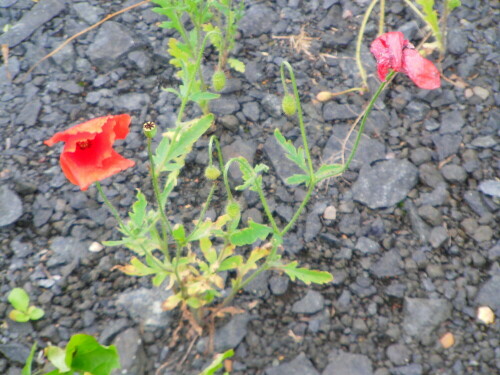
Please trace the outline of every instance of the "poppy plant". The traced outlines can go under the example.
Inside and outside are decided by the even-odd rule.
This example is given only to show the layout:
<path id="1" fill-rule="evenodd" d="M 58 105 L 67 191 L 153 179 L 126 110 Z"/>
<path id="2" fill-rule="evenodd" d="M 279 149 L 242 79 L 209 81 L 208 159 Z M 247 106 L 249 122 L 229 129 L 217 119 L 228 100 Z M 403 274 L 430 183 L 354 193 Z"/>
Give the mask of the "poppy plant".
<path id="1" fill-rule="evenodd" d="M 390 69 L 406 74 L 417 86 L 423 89 L 435 89 L 440 87 L 440 73 L 433 63 L 429 60 L 421 56 L 415 48 L 409 41 L 404 39 L 403 33 L 399 32 L 388 32 L 380 36 L 372 42 L 370 49 L 377 62 L 377 69 L 379 78 L 384 81 L 386 76 Z"/>
<path id="2" fill-rule="evenodd" d="M 125 158 L 116 152 L 112 147 L 116 139 L 125 139 L 129 131 L 130 117 L 127 113 L 120 115 L 99 117 L 74 126 L 64 131 L 57 133 L 52 137 L 44 142 L 47 146 L 52 146 L 58 142 L 66 143 L 60 157 L 60 165 L 65 175 L 73 184 L 77 185 L 83 190 L 87 190 L 90 184 L 104 179 L 135 165 L 134 161 Z"/>

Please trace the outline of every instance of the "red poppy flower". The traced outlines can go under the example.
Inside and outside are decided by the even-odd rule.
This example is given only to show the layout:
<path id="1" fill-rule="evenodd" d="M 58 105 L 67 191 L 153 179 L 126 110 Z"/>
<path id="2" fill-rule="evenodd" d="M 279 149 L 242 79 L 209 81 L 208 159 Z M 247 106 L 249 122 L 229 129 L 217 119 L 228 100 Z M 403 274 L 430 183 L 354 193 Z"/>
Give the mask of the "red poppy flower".
<path id="1" fill-rule="evenodd" d="M 425 89 L 435 89 L 440 87 L 440 75 L 438 70 L 432 62 L 421 56 L 415 48 L 409 41 L 404 39 L 403 33 L 399 32 L 389 32 L 383 34 L 372 42 L 370 50 L 377 61 L 377 69 L 380 80 L 384 81 L 386 76 L 390 69 L 406 74 L 419 87 Z"/>
<path id="2" fill-rule="evenodd" d="M 125 139 L 129 131 L 130 117 L 127 113 L 122 115 L 99 117 L 74 126 L 62 132 L 57 133 L 51 138 L 44 142 L 47 146 L 51 146 L 58 142 L 66 142 L 60 158 L 61 167 L 66 177 L 74 184 L 80 186 L 81 190 L 87 190 L 90 184 L 104 179 L 135 165 L 135 162 L 125 158 L 116 152 L 112 147 L 116 139 Z"/>

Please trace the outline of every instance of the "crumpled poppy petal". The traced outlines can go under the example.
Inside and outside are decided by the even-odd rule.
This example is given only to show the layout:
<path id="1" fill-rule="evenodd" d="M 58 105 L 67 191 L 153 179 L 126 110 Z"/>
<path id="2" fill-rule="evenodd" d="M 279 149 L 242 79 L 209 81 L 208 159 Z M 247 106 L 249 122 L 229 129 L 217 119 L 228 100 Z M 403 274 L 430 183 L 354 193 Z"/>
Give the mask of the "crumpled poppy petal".
<path id="1" fill-rule="evenodd" d="M 80 166 L 77 161 L 68 154 L 63 153 L 60 159 L 61 167 L 68 180 L 74 184 L 79 186 L 83 191 L 87 190 L 90 185 L 96 181 L 100 181 L 130 167 L 134 166 L 136 162 L 125 158 L 112 149 L 111 152 L 111 156 L 103 160 L 100 167 L 91 164 Z"/>
<path id="2" fill-rule="evenodd" d="M 431 61 L 423 57 L 414 49 L 407 48 L 403 50 L 403 70 L 414 83 L 420 88 L 429 90 L 439 88 L 441 84 L 439 71 Z"/>
<path id="3" fill-rule="evenodd" d="M 402 70 L 402 64 L 403 56 L 402 52 L 404 47 L 408 42 L 404 39 L 404 35 L 400 32 L 388 32 L 375 39 L 372 43 L 370 49 L 371 52 L 374 56 L 377 62 L 377 71 L 380 79 L 384 81 L 389 69 L 400 71 Z"/>
<path id="4" fill-rule="evenodd" d="M 94 182 L 102 180 L 134 165 L 134 162 L 123 157 L 113 150 L 113 145 L 116 139 L 124 139 L 129 131 L 130 117 L 127 113 L 122 115 L 99 117 L 74 126 L 62 132 L 57 133 L 44 143 L 49 146 L 59 142 L 65 143 L 60 159 L 62 169 L 67 178 L 83 190 L 87 190 L 88 186 Z"/>

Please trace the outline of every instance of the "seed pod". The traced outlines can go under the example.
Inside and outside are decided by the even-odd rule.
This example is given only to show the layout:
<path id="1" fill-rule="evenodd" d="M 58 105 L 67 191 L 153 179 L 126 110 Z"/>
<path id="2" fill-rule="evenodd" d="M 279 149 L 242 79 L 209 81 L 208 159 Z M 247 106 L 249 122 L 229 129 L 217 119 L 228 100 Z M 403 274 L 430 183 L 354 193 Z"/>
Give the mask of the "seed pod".
<path id="1" fill-rule="evenodd" d="M 296 112 L 296 105 L 294 96 L 290 94 L 286 94 L 283 98 L 282 103 L 282 109 L 284 113 L 288 116 L 293 116 Z"/>
<path id="2" fill-rule="evenodd" d="M 212 165 L 209 165 L 205 170 L 205 177 L 208 179 L 213 181 L 217 179 L 221 174 L 220 170 L 216 167 Z"/>
<path id="3" fill-rule="evenodd" d="M 213 74 L 212 79 L 212 86 L 214 90 L 218 92 L 224 89 L 224 88 L 226 84 L 226 77 L 223 71 L 222 70 L 218 70 Z"/>
<path id="4" fill-rule="evenodd" d="M 151 139 L 154 138 L 157 132 L 157 127 L 155 123 L 151 121 L 149 121 L 143 124 L 143 131 L 146 136 L 147 137 Z"/>

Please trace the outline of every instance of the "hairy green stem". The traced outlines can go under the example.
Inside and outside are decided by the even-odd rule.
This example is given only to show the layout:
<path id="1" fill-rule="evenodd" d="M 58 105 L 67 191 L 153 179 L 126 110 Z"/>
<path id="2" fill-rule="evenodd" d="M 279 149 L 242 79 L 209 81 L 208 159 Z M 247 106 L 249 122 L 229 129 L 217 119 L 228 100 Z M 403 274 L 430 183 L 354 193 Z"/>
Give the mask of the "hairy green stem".
<path id="1" fill-rule="evenodd" d="M 159 187 L 158 180 L 155 170 L 155 166 L 151 146 L 152 140 L 148 136 L 147 141 L 147 150 L 149 159 L 151 176 L 154 193 L 160 215 L 160 222 L 162 233 L 161 250 L 165 257 L 168 262 L 170 262 L 170 255 L 168 249 L 168 234 L 172 233 L 172 229 L 168 220 L 165 213 L 163 205 L 162 205 Z"/>
<path id="2" fill-rule="evenodd" d="M 317 183 L 315 181 L 314 185 L 312 182 L 309 186 L 306 195 L 295 213 L 290 221 L 280 233 L 280 236 L 284 236 L 293 226 L 301 214 L 308 202 L 312 194 Z"/>

